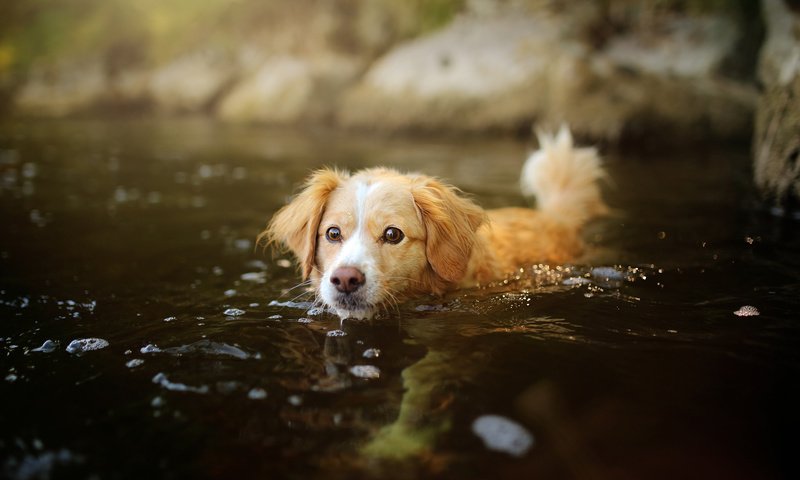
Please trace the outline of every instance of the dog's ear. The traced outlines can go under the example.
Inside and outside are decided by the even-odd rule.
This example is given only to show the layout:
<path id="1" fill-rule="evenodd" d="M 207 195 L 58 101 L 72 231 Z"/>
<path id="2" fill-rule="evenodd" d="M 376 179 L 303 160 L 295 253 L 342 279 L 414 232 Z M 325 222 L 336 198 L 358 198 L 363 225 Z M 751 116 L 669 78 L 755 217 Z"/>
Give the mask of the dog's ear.
<path id="1" fill-rule="evenodd" d="M 476 237 L 476 229 L 488 219 L 483 209 L 470 200 L 459 195 L 460 191 L 435 179 L 427 177 L 420 177 L 417 185 L 412 191 L 415 202 L 421 214 L 427 232 L 426 253 L 428 261 L 435 273 L 447 282 L 460 282 L 466 273 L 468 263 Z"/>
<path id="2" fill-rule="evenodd" d="M 258 243 L 265 244 L 279 244 L 291 251 L 296 257 L 301 267 L 303 279 L 307 279 L 310 275 L 315 263 L 317 239 L 317 232 L 329 195 L 346 179 L 347 173 L 325 168 L 313 172 L 304 183 L 303 190 L 293 198 L 291 202 L 279 210 L 272 218 L 268 226 L 258 237 Z"/>

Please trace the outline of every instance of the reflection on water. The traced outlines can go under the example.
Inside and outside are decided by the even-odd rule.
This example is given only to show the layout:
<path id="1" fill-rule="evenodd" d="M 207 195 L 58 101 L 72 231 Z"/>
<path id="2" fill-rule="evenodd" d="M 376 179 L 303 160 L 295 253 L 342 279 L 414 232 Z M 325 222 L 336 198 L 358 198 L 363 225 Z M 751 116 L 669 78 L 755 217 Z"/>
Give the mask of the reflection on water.
<path id="1" fill-rule="evenodd" d="M 391 478 L 674 478 L 694 471 L 697 478 L 784 478 L 794 473 L 791 444 L 797 421 L 800 328 L 795 323 L 800 285 L 800 244 L 793 230 L 755 209 L 743 149 L 690 150 L 675 154 L 609 153 L 613 186 L 606 194 L 616 213 L 589 227 L 590 253 L 572 265 L 532 265 L 500 282 L 447 296 L 418 298 L 367 322 L 341 322 L 318 307 L 289 260 L 255 248 L 254 237 L 309 170 L 325 164 L 349 168 L 385 165 L 447 177 L 489 207 L 523 204 L 515 185 L 527 145 L 505 139 L 404 139 L 225 126 L 201 121 L 96 121 L 6 122 L 0 130 L 0 314 L 0 389 L 6 413 L 0 417 L 0 470 L 11 479 L 80 476 Z"/>

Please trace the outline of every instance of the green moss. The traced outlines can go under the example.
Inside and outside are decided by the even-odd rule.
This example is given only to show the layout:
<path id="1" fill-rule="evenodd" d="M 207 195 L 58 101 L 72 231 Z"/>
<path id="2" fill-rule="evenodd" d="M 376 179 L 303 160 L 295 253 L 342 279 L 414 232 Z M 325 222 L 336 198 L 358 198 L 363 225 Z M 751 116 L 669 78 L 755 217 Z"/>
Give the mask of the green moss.
<path id="1" fill-rule="evenodd" d="M 340 10 L 348 14 L 364 9 L 368 2 L 380 3 L 403 36 L 412 36 L 435 29 L 447 23 L 463 6 L 463 0 L 355 0 L 338 4 L 330 4 L 314 0 L 201 0 L 14 0 L 0 5 L 0 73 L 9 69 L 24 71 L 37 62 L 72 61 L 84 58 L 105 58 L 119 56 L 141 62 L 160 63 L 198 45 L 236 48 L 248 35 L 257 36 L 275 27 L 296 24 L 299 29 L 306 28 L 301 22 L 314 16 L 310 12 L 315 9 Z"/>

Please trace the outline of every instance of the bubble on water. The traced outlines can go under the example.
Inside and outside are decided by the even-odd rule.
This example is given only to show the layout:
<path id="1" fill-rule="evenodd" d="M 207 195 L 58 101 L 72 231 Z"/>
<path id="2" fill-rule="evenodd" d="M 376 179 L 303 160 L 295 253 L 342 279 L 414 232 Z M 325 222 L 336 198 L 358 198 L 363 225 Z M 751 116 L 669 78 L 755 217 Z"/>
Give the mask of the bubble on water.
<path id="1" fill-rule="evenodd" d="M 343 337 L 347 335 L 347 333 L 342 330 L 332 330 L 327 332 L 327 336 L 332 337 Z"/>
<path id="2" fill-rule="evenodd" d="M 308 324 L 313 322 L 313 319 L 305 317 L 302 317 L 297 319 L 297 322 L 300 323 L 304 324 Z"/>
<path id="3" fill-rule="evenodd" d="M 126 367 L 131 368 L 135 368 L 142 365 L 145 361 L 142 359 L 135 358 L 125 363 Z"/>
<path id="4" fill-rule="evenodd" d="M 315 307 L 310 309 L 306 312 L 308 315 L 315 316 L 323 314 L 325 312 L 324 308 L 320 307 Z"/>
<path id="5" fill-rule="evenodd" d="M 624 273 L 612 267 L 596 267 L 591 270 L 591 275 L 596 278 L 606 280 L 611 280 L 620 281 L 625 279 Z"/>
<path id="6" fill-rule="evenodd" d="M 282 268 L 290 268 L 292 265 L 291 261 L 287 259 L 280 259 L 276 261 L 277 266 L 281 267 Z"/>
<path id="7" fill-rule="evenodd" d="M 532 447 L 534 439 L 532 435 L 524 427 L 509 419 L 498 415 L 483 415 L 475 420 L 472 424 L 472 429 L 473 433 L 482 439 L 485 446 L 489 449 L 495 451 L 503 452 L 516 457 L 521 457 Z"/>
<path id="8" fill-rule="evenodd" d="M 212 274 L 219 276 L 223 275 L 224 271 L 221 267 L 217 266 L 213 266 L 215 267 L 212 267 Z"/>
<path id="9" fill-rule="evenodd" d="M 165 405 L 165 401 L 162 396 L 157 396 L 152 399 L 150 403 L 152 407 L 157 408 L 163 407 Z"/>
<path id="10" fill-rule="evenodd" d="M 47 220 L 45 216 L 38 209 L 34 209 L 29 212 L 30 219 L 32 223 L 39 227 L 43 227 L 47 224 Z"/>
<path id="11" fill-rule="evenodd" d="M 283 316 L 278 314 L 276 314 L 268 317 L 268 320 L 278 320 L 283 318 Z"/>
<path id="12" fill-rule="evenodd" d="M 298 395 L 290 395 L 287 399 L 288 403 L 292 405 L 293 406 L 298 406 L 302 405 L 303 401 L 302 397 Z"/>
<path id="13" fill-rule="evenodd" d="M 203 394 L 208 393 L 209 389 L 206 385 L 198 386 L 192 386 L 181 383 L 169 381 L 167 377 L 163 372 L 159 372 L 152 378 L 152 382 L 157 384 L 166 389 L 171 391 L 188 392 L 199 393 Z"/>
<path id="14" fill-rule="evenodd" d="M 750 305 L 744 305 L 734 312 L 733 313 L 738 316 L 759 316 L 760 314 L 759 310 L 755 307 Z"/>
<path id="15" fill-rule="evenodd" d="M 223 294 L 227 297 L 235 296 L 237 294 L 237 290 L 233 289 L 229 289 L 223 292 Z"/>
<path id="16" fill-rule="evenodd" d="M 232 317 L 244 315 L 246 311 L 236 308 L 228 308 L 222 313 L 227 316 L 232 316 Z"/>
<path id="17" fill-rule="evenodd" d="M 30 350 L 36 352 L 49 353 L 57 349 L 57 342 L 48 339 L 44 341 L 44 342 L 40 347 Z"/>
<path id="18" fill-rule="evenodd" d="M 374 358 L 378 358 L 381 354 L 381 350 L 376 348 L 369 348 L 363 352 L 362 356 L 369 359 Z"/>
<path id="19" fill-rule="evenodd" d="M 256 302 L 252 302 L 254 303 L 250 303 L 248 306 L 252 308 L 259 307 L 260 304 Z"/>
<path id="20" fill-rule="evenodd" d="M 591 281 L 589 279 L 582 277 L 571 277 L 562 281 L 563 286 L 564 285 L 571 286 L 578 285 L 591 284 Z"/>
<path id="21" fill-rule="evenodd" d="M 256 259 L 257 260 L 251 260 L 246 262 L 245 265 L 246 267 L 261 270 L 267 270 L 268 268 L 267 264 L 264 262 L 260 260 Z"/>
<path id="22" fill-rule="evenodd" d="M 18 379 L 18 377 L 17 375 L 13 373 L 9 373 L 5 378 L 6 381 L 10 383 L 12 383 Z"/>
<path id="23" fill-rule="evenodd" d="M 349 372 L 354 376 L 359 378 L 370 379 L 376 379 L 380 377 L 380 371 L 377 367 L 370 365 L 356 365 L 349 368 Z"/>
<path id="24" fill-rule="evenodd" d="M 128 192 L 121 186 L 117 186 L 114 192 L 114 200 L 118 203 L 124 203 L 128 201 L 129 197 Z"/>
<path id="25" fill-rule="evenodd" d="M 109 346 L 109 342 L 100 338 L 86 338 L 84 339 L 76 339 L 70 342 L 66 349 L 67 352 L 72 354 L 79 353 L 102 349 Z"/>
<path id="26" fill-rule="evenodd" d="M 34 178 L 37 173 L 37 164 L 29 162 L 24 164 L 23 165 L 21 171 L 23 177 L 28 178 Z"/>
<path id="27" fill-rule="evenodd" d="M 153 344 L 148 344 L 140 349 L 140 353 L 146 354 L 151 353 L 156 353 L 161 352 L 160 348 Z"/>
<path id="28" fill-rule="evenodd" d="M 247 395 L 249 399 L 257 400 L 261 400 L 266 398 L 267 397 L 267 393 L 264 389 L 260 388 L 252 388 L 248 393 Z"/>
<path id="29" fill-rule="evenodd" d="M 170 316 L 163 319 L 164 322 L 172 322 L 177 320 L 178 319 L 174 316 Z"/>
<path id="30" fill-rule="evenodd" d="M 211 166 L 209 165 L 201 165 L 198 171 L 199 176 L 203 178 L 209 178 L 213 175 L 213 171 Z"/>
<path id="31" fill-rule="evenodd" d="M 249 272 L 241 275 L 240 277 L 242 280 L 256 283 L 261 284 L 266 283 L 266 272 Z"/>
<path id="32" fill-rule="evenodd" d="M 252 245 L 250 240 L 248 239 L 238 239 L 234 240 L 233 245 L 236 249 L 244 251 L 248 251 L 252 249 Z"/>

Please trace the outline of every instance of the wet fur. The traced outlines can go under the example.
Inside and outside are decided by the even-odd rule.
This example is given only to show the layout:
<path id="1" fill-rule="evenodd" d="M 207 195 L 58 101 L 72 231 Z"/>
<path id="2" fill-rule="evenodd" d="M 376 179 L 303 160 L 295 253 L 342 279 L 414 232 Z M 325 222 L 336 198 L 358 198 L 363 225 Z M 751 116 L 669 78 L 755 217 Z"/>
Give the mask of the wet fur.
<path id="1" fill-rule="evenodd" d="M 321 299 L 343 317 L 369 317 L 381 306 L 405 297 L 426 293 L 439 294 L 500 279 L 522 267 L 536 263 L 562 263 L 578 257 L 583 248 L 579 230 L 588 219 L 607 210 L 599 193 L 598 181 L 604 174 L 595 150 L 574 148 L 568 131 L 563 129 L 557 136 L 540 135 L 541 149 L 531 155 L 522 171 L 522 191 L 537 197 L 540 209 L 505 208 L 486 211 L 454 187 L 434 178 L 418 174 L 402 174 L 393 169 L 377 168 L 363 170 L 355 174 L 327 168 L 316 171 L 307 179 L 301 191 L 290 203 L 279 210 L 259 237 L 259 241 L 284 246 L 296 256 L 304 280 L 310 280 Z M 331 270 L 357 259 L 355 267 L 365 271 L 367 282 L 358 296 L 345 297 L 334 292 L 328 284 Z M 397 245 L 382 244 L 379 235 L 389 225 L 401 228 L 407 237 Z M 325 233 L 331 224 L 341 228 L 344 241 L 339 243 L 326 241 Z"/>

